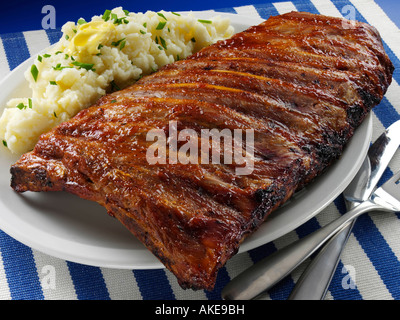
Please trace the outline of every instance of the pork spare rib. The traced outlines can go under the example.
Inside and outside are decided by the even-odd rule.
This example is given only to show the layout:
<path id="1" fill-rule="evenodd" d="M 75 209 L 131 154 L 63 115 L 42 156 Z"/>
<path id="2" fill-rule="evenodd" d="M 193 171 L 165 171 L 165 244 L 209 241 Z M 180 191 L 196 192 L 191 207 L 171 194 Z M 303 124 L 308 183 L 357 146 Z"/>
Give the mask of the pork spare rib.
<path id="1" fill-rule="evenodd" d="M 318 176 L 341 155 L 344 147 L 370 110 L 381 101 L 392 79 L 393 65 L 384 50 L 381 39 L 376 29 L 364 23 L 300 12 L 292 12 L 270 18 L 266 21 L 199 51 L 188 58 L 166 66 L 125 89 L 106 95 L 95 104 L 42 136 L 32 152 L 24 154 L 11 168 L 11 185 L 17 192 L 34 191 L 67 191 L 82 198 L 98 202 L 125 226 L 174 273 L 183 288 L 213 290 L 218 271 L 237 251 L 243 240 L 258 228 L 271 212 L 288 200 L 293 194 Z M 167 142 L 171 140 L 172 128 L 178 132 L 189 128 L 199 147 L 204 130 L 253 130 L 254 139 L 250 156 L 254 168 L 246 174 L 239 174 L 236 169 L 244 165 L 234 161 L 230 163 L 162 161 L 150 164 L 147 154 L 156 140 L 149 140 L 148 133 L 152 130 L 164 134 Z M 171 156 L 177 151 L 167 144 L 166 154 Z M 243 133 L 241 153 L 248 152 Z M 177 142 L 180 147 L 188 140 Z M 209 143 L 210 159 L 213 152 Z"/>

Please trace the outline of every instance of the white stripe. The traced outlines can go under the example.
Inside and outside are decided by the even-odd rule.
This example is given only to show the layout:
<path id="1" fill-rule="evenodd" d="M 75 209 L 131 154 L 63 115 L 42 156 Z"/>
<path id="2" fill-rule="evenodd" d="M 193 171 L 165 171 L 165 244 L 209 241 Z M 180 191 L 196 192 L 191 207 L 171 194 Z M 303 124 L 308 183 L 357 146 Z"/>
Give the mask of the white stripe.
<path id="1" fill-rule="evenodd" d="M 6 54 L 4 48 L 3 43 L 1 37 L 0 39 L 0 82 L 10 71 L 10 70 Z"/>
<path id="2" fill-rule="evenodd" d="M 4 268 L 3 259 L 2 261 L 2 256 L 0 253 L 0 300 L 11 300 L 11 296 L 7 280 Z"/>
<path id="3" fill-rule="evenodd" d="M 170 285 L 177 300 L 207 300 L 207 296 L 203 290 L 196 290 L 198 291 L 190 290 L 185 290 L 181 288 L 177 281 L 177 279 L 175 275 L 167 269 L 165 269 L 165 272 Z"/>
<path id="4" fill-rule="evenodd" d="M 246 5 L 248 6 L 234 7 L 234 9 L 238 14 L 248 16 L 259 18 L 261 18 L 259 14 L 255 8 L 251 5 Z"/>
<path id="5" fill-rule="evenodd" d="M 37 270 L 38 276 L 40 280 L 45 300 L 77 300 L 77 296 L 75 290 L 68 268 L 67 263 L 63 260 L 47 255 L 36 250 L 32 250 Z M 55 287 L 52 286 L 54 283 Z"/>
<path id="6" fill-rule="evenodd" d="M 400 30 L 379 6 L 372 0 L 350 0 L 351 2 L 370 24 L 377 28 L 381 36 L 397 57 L 400 59 Z"/>
<path id="7" fill-rule="evenodd" d="M 133 273 L 131 270 L 118 269 L 106 268 L 100 268 L 106 285 L 110 296 L 111 300 L 141 300 L 142 297 Z"/>
<path id="8" fill-rule="evenodd" d="M 297 11 L 296 7 L 295 6 L 292 2 L 280 2 L 276 3 L 273 3 L 273 4 L 277 10 L 279 14 L 282 14 L 287 13 L 293 11 Z"/>
<path id="9" fill-rule="evenodd" d="M 391 84 L 388 89 L 385 95 L 385 96 L 388 100 L 391 103 L 398 113 L 400 113 L 400 97 L 399 93 L 400 91 L 400 87 L 396 80 L 393 79 Z"/>
<path id="10" fill-rule="evenodd" d="M 379 299 L 384 299 L 382 300 L 392 299 L 392 296 L 391 296 L 382 280 L 366 254 L 356 239 L 353 234 L 349 236 L 348 245 L 344 249 L 341 258 L 343 265 L 349 265 L 354 267 L 356 273 L 355 282 L 357 287 L 364 300 Z M 344 272 L 343 277 L 347 276 Z"/>
<path id="11" fill-rule="evenodd" d="M 318 10 L 320 14 L 335 17 L 342 17 L 342 15 L 333 3 L 329 0 L 311 0 L 311 1 L 316 8 Z"/>
<path id="12" fill-rule="evenodd" d="M 50 46 L 50 43 L 46 33 L 44 30 L 38 30 L 34 31 L 23 32 L 25 39 L 30 55 L 32 56 L 38 53 L 44 49 Z"/>

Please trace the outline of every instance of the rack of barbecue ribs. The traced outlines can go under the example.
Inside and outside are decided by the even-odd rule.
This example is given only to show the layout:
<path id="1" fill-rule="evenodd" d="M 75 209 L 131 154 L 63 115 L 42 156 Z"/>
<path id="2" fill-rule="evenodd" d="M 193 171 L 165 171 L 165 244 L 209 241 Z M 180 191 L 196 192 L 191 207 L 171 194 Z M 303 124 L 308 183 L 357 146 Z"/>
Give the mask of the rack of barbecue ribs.
<path id="1" fill-rule="evenodd" d="M 125 89 L 105 95 L 96 104 L 41 136 L 33 151 L 25 154 L 11 167 L 11 185 L 17 192 L 34 191 L 65 191 L 99 203 L 137 237 L 176 277 L 183 288 L 213 290 L 218 270 L 236 253 L 243 240 L 258 228 L 268 215 L 321 173 L 339 157 L 350 138 L 371 109 L 380 102 L 390 84 L 394 67 L 385 52 L 379 34 L 375 28 L 363 23 L 308 13 L 293 12 L 269 18 L 262 23 L 203 49 L 186 59 L 166 66 Z M 168 141 L 167 148 L 154 151 L 155 159 L 163 160 L 161 156 L 176 156 L 185 144 L 214 147 L 201 133 L 213 130 L 243 131 L 242 140 L 235 140 L 235 146 L 239 145 L 244 161 L 212 161 L 213 151 L 199 155 L 187 163 L 176 161 L 149 161 L 147 155 L 156 142 Z M 170 143 L 173 136 L 185 130 L 193 135 L 176 141 L 175 148 Z M 237 171 L 251 163 L 253 167 L 244 174 Z M 253 132 L 253 142 L 245 139 L 245 132 Z M 158 133 L 157 139 L 149 139 L 149 132 Z"/>

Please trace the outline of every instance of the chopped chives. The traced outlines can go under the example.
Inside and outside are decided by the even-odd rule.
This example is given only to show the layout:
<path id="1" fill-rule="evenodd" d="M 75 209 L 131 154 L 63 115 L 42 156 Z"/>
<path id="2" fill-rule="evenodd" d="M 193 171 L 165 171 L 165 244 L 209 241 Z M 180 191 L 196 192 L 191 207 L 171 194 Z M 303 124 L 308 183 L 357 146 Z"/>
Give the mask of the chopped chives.
<path id="1" fill-rule="evenodd" d="M 143 25 L 143 27 L 147 28 L 147 22 L 144 22 Z"/>
<path id="2" fill-rule="evenodd" d="M 142 34 L 146 34 L 146 32 L 142 30 L 140 30 L 141 35 Z"/>
<path id="3" fill-rule="evenodd" d="M 130 12 L 127 10 L 123 10 L 123 11 L 127 17 L 128 15 L 129 17 Z"/>
<path id="4" fill-rule="evenodd" d="M 170 12 L 173 14 L 177 16 L 182 16 L 180 14 L 175 12 Z"/>
<path id="5" fill-rule="evenodd" d="M 28 107 L 25 105 L 21 102 L 22 103 L 19 103 L 16 107 L 21 110 L 25 109 Z"/>
<path id="6" fill-rule="evenodd" d="M 122 50 L 125 46 L 126 42 L 124 39 L 120 44 L 119 49 Z"/>
<path id="7" fill-rule="evenodd" d="M 28 98 L 28 106 L 31 110 L 32 108 L 32 99 L 30 98 Z"/>
<path id="8" fill-rule="evenodd" d="M 48 54 L 44 54 L 43 57 L 46 58 L 50 57 L 52 55 Z M 61 53 L 60 50 L 59 53 Z M 57 53 L 56 52 L 56 54 L 57 54 Z"/>
<path id="9" fill-rule="evenodd" d="M 116 47 L 120 45 L 121 43 L 121 42 L 125 41 L 126 38 L 123 38 L 115 42 L 113 42 L 110 44 Z"/>
<path id="10" fill-rule="evenodd" d="M 167 50 L 167 47 L 166 42 L 160 35 L 159 39 L 160 37 L 161 44 L 164 49 Z"/>
<path id="11" fill-rule="evenodd" d="M 213 21 L 209 20 L 198 19 L 198 22 L 209 24 L 212 24 L 212 22 Z"/>
<path id="12" fill-rule="evenodd" d="M 50 81 L 48 82 L 52 85 L 57 85 L 56 81 Z"/>
<path id="13" fill-rule="evenodd" d="M 161 30 L 165 27 L 166 23 L 166 21 L 160 21 L 156 28 L 156 30 Z"/>
<path id="14" fill-rule="evenodd" d="M 113 90 L 117 91 L 120 90 L 120 87 L 116 84 L 114 80 L 113 79 L 110 83 Z"/>
<path id="15" fill-rule="evenodd" d="M 54 110 L 53 114 L 56 119 L 57 117 L 57 115 L 55 111 Z"/>
<path id="16" fill-rule="evenodd" d="M 36 83 L 38 76 L 39 72 L 35 64 L 34 63 L 31 67 L 31 73 Z"/>
<path id="17" fill-rule="evenodd" d="M 79 18 L 77 22 L 80 26 L 81 25 L 85 23 L 87 23 L 85 19 L 81 18 L 80 19 Z"/>
<path id="18" fill-rule="evenodd" d="M 93 69 L 94 64 L 84 63 L 79 62 L 77 61 L 73 61 L 72 64 L 79 67 L 79 68 L 83 68 L 89 71 L 90 70 L 95 71 L 95 69 Z"/>
<path id="19" fill-rule="evenodd" d="M 193 36 L 191 39 L 192 42 L 196 42 L 195 38 Z"/>
<path id="20" fill-rule="evenodd" d="M 158 12 L 157 15 L 158 15 L 164 19 L 167 20 L 167 19 L 162 13 Z"/>
<path id="21" fill-rule="evenodd" d="M 69 40 L 69 36 L 67 35 L 65 35 L 65 39 L 68 40 Z"/>
<path id="22" fill-rule="evenodd" d="M 40 62 L 42 62 L 42 56 L 38 55 L 37 60 Z"/>
<path id="23" fill-rule="evenodd" d="M 2 140 L 3 145 L 6 147 L 8 147 L 7 144 L 6 140 Z"/>
<path id="24" fill-rule="evenodd" d="M 105 10 L 104 14 L 103 14 L 102 18 L 104 21 L 108 21 L 110 19 L 111 11 L 109 10 Z"/>

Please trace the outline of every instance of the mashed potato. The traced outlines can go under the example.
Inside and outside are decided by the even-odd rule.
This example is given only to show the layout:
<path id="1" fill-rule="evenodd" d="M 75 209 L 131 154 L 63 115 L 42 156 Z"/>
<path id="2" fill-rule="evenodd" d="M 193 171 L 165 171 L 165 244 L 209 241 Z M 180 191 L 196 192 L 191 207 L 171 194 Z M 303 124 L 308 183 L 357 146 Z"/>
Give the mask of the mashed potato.
<path id="1" fill-rule="evenodd" d="M 89 23 L 80 18 L 77 23 L 68 22 L 62 27 L 63 37 L 45 54 L 38 55 L 33 64 L 24 74 L 32 91 L 32 98 L 10 99 L 0 119 L 0 136 L 4 144 L 12 153 L 23 153 L 32 150 L 40 135 L 60 123 L 67 120 L 92 104 L 109 90 L 117 90 L 133 83 L 142 76 L 150 74 L 162 66 L 184 58 L 206 46 L 210 45 L 218 40 L 230 37 L 234 32 L 229 20 L 216 17 L 211 20 L 198 20 L 192 14 L 182 15 L 171 12 L 161 12 L 131 13 L 119 7 L 112 10 L 106 10 L 102 16 L 94 16 Z"/>

